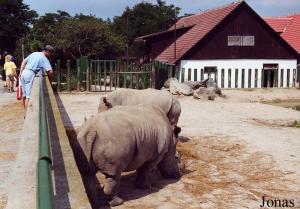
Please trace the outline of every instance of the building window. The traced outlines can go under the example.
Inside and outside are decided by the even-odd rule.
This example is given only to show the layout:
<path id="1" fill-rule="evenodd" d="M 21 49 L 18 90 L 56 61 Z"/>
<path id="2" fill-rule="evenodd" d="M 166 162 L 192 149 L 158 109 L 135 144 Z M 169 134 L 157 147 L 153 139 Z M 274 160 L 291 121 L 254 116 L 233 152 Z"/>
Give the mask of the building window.
<path id="1" fill-rule="evenodd" d="M 255 41 L 254 36 L 242 36 L 242 46 L 254 46 L 255 45 Z"/>
<path id="2" fill-rule="evenodd" d="M 255 37 L 253 36 L 228 36 L 228 46 L 255 46 Z"/>
<path id="3" fill-rule="evenodd" d="M 241 46 L 241 36 L 228 36 L 228 46 Z"/>

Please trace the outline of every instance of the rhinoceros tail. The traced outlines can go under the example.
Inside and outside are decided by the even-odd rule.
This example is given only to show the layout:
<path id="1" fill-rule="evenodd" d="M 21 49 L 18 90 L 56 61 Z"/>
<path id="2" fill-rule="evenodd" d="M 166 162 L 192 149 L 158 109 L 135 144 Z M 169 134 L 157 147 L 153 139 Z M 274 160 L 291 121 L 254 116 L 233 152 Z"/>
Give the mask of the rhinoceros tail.
<path id="1" fill-rule="evenodd" d="M 78 144 L 75 151 L 76 159 L 78 167 L 83 173 L 90 173 L 91 171 L 91 167 L 92 151 L 93 147 L 96 137 L 96 131 L 90 131 L 85 134 L 83 134 L 79 133 L 77 137 Z"/>

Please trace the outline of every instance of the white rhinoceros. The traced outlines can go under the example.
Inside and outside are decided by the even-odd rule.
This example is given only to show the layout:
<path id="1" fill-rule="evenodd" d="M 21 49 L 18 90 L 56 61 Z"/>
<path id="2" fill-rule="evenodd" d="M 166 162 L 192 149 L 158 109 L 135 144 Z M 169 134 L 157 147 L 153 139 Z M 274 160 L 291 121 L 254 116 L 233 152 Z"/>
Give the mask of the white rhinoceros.
<path id="1" fill-rule="evenodd" d="M 77 138 L 79 145 L 75 151 L 76 155 L 79 156 L 79 167 L 92 203 L 96 204 L 98 198 L 95 185 L 95 174 L 99 171 L 105 175 L 106 179 L 104 185 L 104 193 L 108 200 L 111 206 L 122 204 L 123 200 L 118 195 L 118 189 L 120 182 L 121 173 L 125 171 L 132 171 L 137 170 L 137 174 L 136 185 L 141 188 L 146 188 L 150 186 L 149 175 L 156 166 L 164 177 L 169 178 L 178 178 L 180 175 L 179 160 L 176 155 L 176 147 L 178 134 L 181 130 L 177 127 L 173 129 L 163 110 L 157 106 L 151 105 L 139 105 L 135 106 L 116 106 L 104 112 L 98 113 L 85 122 L 78 133 Z"/>
<path id="2" fill-rule="evenodd" d="M 126 89 L 121 89 L 114 91 L 110 93 L 105 97 L 101 98 L 98 110 L 99 113 L 117 105 L 126 106 L 142 104 L 148 104 L 155 105 L 161 108 L 165 113 L 169 119 L 171 125 L 176 125 L 178 121 L 179 117 L 181 113 L 181 106 L 179 102 L 172 94 L 167 91 L 162 90 L 158 90 L 149 88 L 144 90 Z"/>

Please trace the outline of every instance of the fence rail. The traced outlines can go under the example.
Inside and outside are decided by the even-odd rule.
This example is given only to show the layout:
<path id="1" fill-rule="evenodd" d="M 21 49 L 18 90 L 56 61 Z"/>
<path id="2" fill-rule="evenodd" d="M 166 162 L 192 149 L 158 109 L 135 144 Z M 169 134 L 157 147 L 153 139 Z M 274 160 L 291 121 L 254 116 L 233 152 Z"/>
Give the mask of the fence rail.
<path id="1" fill-rule="evenodd" d="M 152 87 L 157 89 L 166 80 L 170 77 L 177 75 L 179 78 L 179 69 L 173 65 L 166 63 L 156 61 L 141 65 L 137 63 L 130 61 L 106 60 L 87 60 L 87 58 L 79 59 L 72 65 L 70 59 L 63 63 L 59 59 L 56 64 L 56 78 L 54 84 L 57 91 L 62 91 L 66 90 L 69 91 L 73 90 L 82 91 L 111 91 L 120 88 L 126 88 L 143 89 Z M 160 79 L 161 76 L 164 79 Z"/>
<path id="2" fill-rule="evenodd" d="M 45 101 L 44 89 L 46 84 L 42 74 L 40 74 L 40 82 L 39 107 L 40 105 L 39 112 L 39 155 L 37 167 L 37 209 L 54 209 L 53 202 L 53 195 L 52 186 L 51 173 L 50 173 L 52 161 L 50 152 L 50 148 L 48 130 L 48 126 L 46 114 Z"/>

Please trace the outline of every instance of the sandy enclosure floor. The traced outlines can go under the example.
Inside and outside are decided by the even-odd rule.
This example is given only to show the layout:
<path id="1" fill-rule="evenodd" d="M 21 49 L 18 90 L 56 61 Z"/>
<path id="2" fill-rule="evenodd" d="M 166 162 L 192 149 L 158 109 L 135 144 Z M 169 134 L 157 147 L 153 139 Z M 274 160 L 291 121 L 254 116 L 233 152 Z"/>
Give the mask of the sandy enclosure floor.
<path id="1" fill-rule="evenodd" d="M 148 191 L 139 190 L 134 187 L 135 173 L 124 174 L 121 184 L 120 195 L 127 201 L 122 205 L 115 208 L 159 208 L 163 209 L 198 208 L 259 208 L 263 196 L 273 199 L 293 199 L 295 203 L 295 208 L 300 208 L 300 129 L 290 127 L 294 120 L 300 120 L 300 111 L 258 103 L 260 101 L 300 99 L 300 90 L 292 89 L 274 89 L 270 90 L 255 90 L 251 91 L 231 90 L 225 90 L 226 99 L 219 98 L 215 101 L 205 101 L 195 100 L 190 97 L 178 97 L 182 107 L 182 114 L 178 125 L 182 127 L 181 135 L 190 139 L 189 141 L 179 142 L 177 149 L 182 154 L 185 167 L 184 174 L 180 180 L 176 181 L 162 179 L 159 174 L 153 172 L 152 189 Z M 65 125 L 68 129 L 73 125 L 76 129 L 80 126 L 84 119 L 97 111 L 100 94 L 61 94 L 59 98 L 62 102 L 61 106 Z M 100 182 L 103 177 L 98 175 Z"/>

